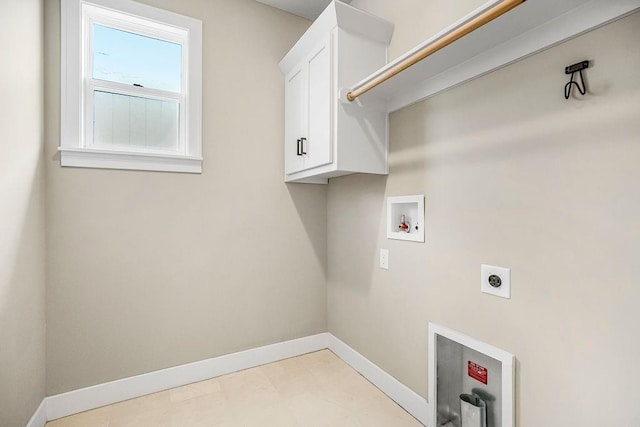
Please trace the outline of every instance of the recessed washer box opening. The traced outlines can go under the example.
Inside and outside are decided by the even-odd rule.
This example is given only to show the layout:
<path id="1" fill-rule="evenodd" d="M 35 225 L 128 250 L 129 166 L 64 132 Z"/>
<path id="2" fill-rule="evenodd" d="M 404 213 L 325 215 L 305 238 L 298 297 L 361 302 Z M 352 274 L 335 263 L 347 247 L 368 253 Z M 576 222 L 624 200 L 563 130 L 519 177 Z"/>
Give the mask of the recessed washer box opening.
<path id="1" fill-rule="evenodd" d="M 387 238 L 391 239 L 421 242 L 425 242 L 425 228 L 424 195 L 413 195 L 411 196 L 399 196 L 387 198 Z"/>
<path id="2" fill-rule="evenodd" d="M 505 351 L 455 331 L 436 324 L 429 323 L 429 398 L 432 425 L 438 427 L 514 427 L 514 382 L 515 356 Z"/>

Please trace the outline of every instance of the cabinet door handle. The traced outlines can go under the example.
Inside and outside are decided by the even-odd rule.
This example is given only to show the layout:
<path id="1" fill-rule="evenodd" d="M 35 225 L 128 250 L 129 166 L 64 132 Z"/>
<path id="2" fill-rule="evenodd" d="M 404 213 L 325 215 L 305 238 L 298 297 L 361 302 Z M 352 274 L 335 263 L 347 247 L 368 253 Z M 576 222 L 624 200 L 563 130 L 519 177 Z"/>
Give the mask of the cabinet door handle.
<path id="1" fill-rule="evenodd" d="M 297 139 L 297 154 L 298 156 L 302 156 L 301 147 L 301 139 Z"/>
<path id="2" fill-rule="evenodd" d="M 308 152 L 304 151 L 304 143 L 306 140 L 307 139 L 303 137 L 300 139 L 301 145 L 301 150 L 300 150 L 302 155 L 306 155 L 307 153 Z"/>

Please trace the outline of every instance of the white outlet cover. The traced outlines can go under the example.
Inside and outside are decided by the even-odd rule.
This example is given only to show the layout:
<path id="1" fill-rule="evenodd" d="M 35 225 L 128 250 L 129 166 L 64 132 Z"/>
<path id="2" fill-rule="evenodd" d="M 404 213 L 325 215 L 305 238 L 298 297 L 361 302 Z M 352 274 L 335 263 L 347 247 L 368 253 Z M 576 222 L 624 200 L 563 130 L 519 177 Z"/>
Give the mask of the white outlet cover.
<path id="1" fill-rule="evenodd" d="M 481 292 L 489 294 L 508 299 L 510 299 L 510 269 L 508 268 L 481 264 Z M 489 279 L 492 275 L 499 276 L 501 284 L 498 288 L 491 285 Z"/>
<path id="2" fill-rule="evenodd" d="M 380 268 L 388 270 L 389 269 L 388 265 L 389 261 L 389 250 L 387 249 L 380 249 L 380 255 L 379 264 Z"/>

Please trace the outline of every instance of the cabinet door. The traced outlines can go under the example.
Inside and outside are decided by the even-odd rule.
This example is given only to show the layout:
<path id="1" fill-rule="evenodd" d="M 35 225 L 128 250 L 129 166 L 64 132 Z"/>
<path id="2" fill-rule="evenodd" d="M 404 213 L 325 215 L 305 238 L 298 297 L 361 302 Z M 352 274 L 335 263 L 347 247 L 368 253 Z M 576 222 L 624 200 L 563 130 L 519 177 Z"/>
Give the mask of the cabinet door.
<path id="1" fill-rule="evenodd" d="M 306 61 L 308 82 L 307 86 L 308 108 L 307 139 L 303 141 L 304 163 L 304 169 L 308 169 L 331 163 L 332 159 L 332 137 L 331 127 L 332 105 L 331 100 L 333 95 L 331 84 L 331 50 L 330 37 L 325 42 L 313 51 Z"/>
<path id="2" fill-rule="evenodd" d="M 307 99 L 306 64 L 302 63 L 299 67 L 294 68 L 285 78 L 285 173 L 289 174 L 297 172 L 303 169 L 302 138 L 307 136 Z"/>

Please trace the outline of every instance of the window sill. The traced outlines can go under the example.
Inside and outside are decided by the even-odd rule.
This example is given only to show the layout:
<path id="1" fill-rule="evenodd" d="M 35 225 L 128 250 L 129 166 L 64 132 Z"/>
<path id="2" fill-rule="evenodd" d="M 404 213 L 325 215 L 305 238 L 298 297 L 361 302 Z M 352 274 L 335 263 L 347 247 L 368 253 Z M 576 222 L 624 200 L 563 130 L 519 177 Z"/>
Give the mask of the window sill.
<path id="1" fill-rule="evenodd" d="M 202 158 L 176 155 L 153 154 L 89 149 L 67 148 L 59 147 L 61 166 L 66 167 L 74 167 L 131 170 L 156 171 L 190 173 L 202 173 Z"/>

